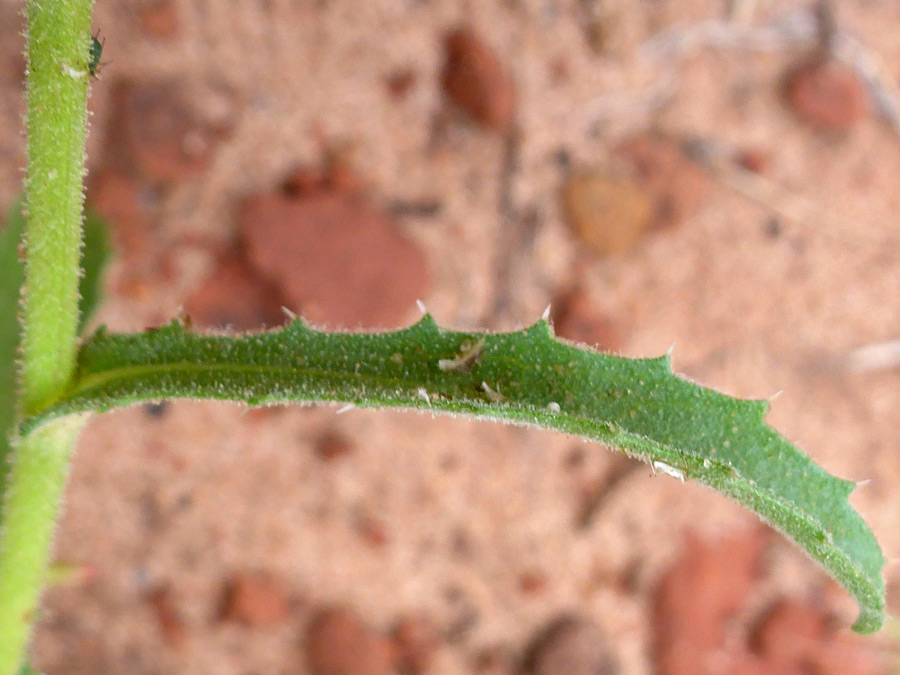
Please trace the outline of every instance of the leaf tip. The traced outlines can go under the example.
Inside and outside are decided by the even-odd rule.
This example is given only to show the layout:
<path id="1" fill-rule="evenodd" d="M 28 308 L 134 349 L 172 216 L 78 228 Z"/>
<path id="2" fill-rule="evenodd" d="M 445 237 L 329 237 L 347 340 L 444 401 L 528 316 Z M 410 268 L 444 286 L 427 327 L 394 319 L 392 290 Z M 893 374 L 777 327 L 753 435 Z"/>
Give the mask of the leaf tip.
<path id="1" fill-rule="evenodd" d="M 884 613 L 882 607 L 874 607 L 862 606 L 858 618 L 851 627 L 854 632 L 862 634 L 869 634 L 877 632 L 882 628 L 884 620 Z"/>

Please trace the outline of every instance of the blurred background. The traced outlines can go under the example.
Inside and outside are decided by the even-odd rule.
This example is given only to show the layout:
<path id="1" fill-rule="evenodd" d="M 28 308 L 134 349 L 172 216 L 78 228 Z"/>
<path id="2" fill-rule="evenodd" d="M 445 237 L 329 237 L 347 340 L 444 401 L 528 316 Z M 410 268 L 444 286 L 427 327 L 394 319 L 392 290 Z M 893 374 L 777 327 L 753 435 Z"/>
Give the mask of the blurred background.
<path id="1" fill-rule="evenodd" d="M 94 25 L 105 48 L 91 101 L 87 203 L 109 222 L 116 251 L 98 321 L 117 331 L 157 326 L 182 312 L 202 329 L 255 330 L 282 325 L 286 308 L 325 328 L 389 329 L 416 321 L 418 298 L 446 327 L 509 330 L 533 323 L 548 304 L 559 335 L 626 356 L 656 356 L 674 347 L 675 372 L 734 396 L 776 399 L 768 420 L 831 473 L 866 483 L 851 498 L 894 561 L 900 553 L 900 390 L 898 386 L 900 154 L 900 4 L 883 0 L 825 3 L 778 0 L 369 0 L 97 0 Z M 854 603 L 793 545 L 714 492 L 654 472 L 605 448 L 552 433 L 410 414 L 293 407 L 246 411 L 227 404 L 166 403 L 121 411 L 94 420 L 78 446 L 56 556 L 70 573 L 48 592 L 35 644 L 35 665 L 52 674 L 622 674 L 869 674 L 899 672 L 896 624 L 867 639 L 850 634 Z M 19 192 L 24 164 L 22 2 L 0 1 L 0 205 L 7 209 Z M 897 612 L 900 570 L 888 563 L 889 608 Z"/>

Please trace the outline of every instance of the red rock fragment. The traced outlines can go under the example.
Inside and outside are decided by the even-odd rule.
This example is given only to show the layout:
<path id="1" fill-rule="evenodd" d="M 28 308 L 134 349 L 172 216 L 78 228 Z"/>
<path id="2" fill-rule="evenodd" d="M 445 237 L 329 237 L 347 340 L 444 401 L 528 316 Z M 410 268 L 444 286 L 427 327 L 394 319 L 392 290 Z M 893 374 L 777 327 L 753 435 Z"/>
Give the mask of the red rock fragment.
<path id="1" fill-rule="evenodd" d="M 472 675 L 513 675 L 515 672 L 511 658 L 506 654 L 496 649 L 487 651 L 478 656 L 472 669 Z"/>
<path id="2" fill-rule="evenodd" d="M 357 532 L 364 543 L 369 547 L 373 549 L 380 549 L 386 546 L 390 542 L 390 537 L 386 528 L 383 522 L 370 514 L 365 512 L 361 512 L 356 515 L 354 526 Z"/>
<path id="3" fill-rule="evenodd" d="M 391 672 L 394 659 L 393 648 L 388 640 L 370 631 L 353 611 L 341 608 L 330 608 L 321 612 L 313 618 L 307 630 L 305 647 L 309 671 L 313 675 L 386 675 Z"/>
<path id="4" fill-rule="evenodd" d="M 852 68 L 834 59 L 815 58 L 801 64 L 786 75 L 784 91 L 787 103 L 797 117 L 818 130 L 829 132 L 847 132 L 868 114 L 868 96 L 863 84 Z"/>
<path id="5" fill-rule="evenodd" d="M 624 335 L 615 321 L 600 310 L 583 289 L 575 288 L 557 297 L 551 306 L 551 318 L 555 333 L 566 339 L 583 343 L 604 351 L 615 352 L 620 351 L 624 343 Z"/>
<path id="6" fill-rule="evenodd" d="M 527 661 L 526 671 L 532 675 L 618 675 L 619 666 L 609 650 L 605 635 L 598 626 L 588 620 L 566 617 L 556 621 L 540 635 L 530 651 Z"/>
<path id="7" fill-rule="evenodd" d="M 508 131 L 512 126 L 515 109 L 515 88 L 511 77 L 493 50 L 489 47 L 471 29 L 461 28 L 449 33 L 445 38 L 445 60 L 441 77 L 443 90 L 453 102 L 486 127 L 499 132 Z"/>
<path id="8" fill-rule="evenodd" d="M 519 574 L 518 584 L 519 590 L 525 595 L 532 596 L 541 594 L 547 589 L 548 581 L 546 574 L 540 571 L 533 570 L 529 570 Z"/>
<path id="9" fill-rule="evenodd" d="M 385 79 L 385 83 L 389 96 L 396 100 L 402 100 L 408 97 L 415 86 L 417 81 L 416 73 L 412 70 L 407 68 L 390 73 Z"/>
<path id="10" fill-rule="evenodd" d="M 290 613 L 290 601 L 286 590 L 281 582 L 266 573 L 238 573 L 227 582 L 220 612 L 221 619 L 238 622 L 251 627 L 258 627 L 282 623 L 287 620 Z"/>
<path id="11" fill-rule="evenodd" d="M 710 191 L 710 181 L 705 172 L 696 164 L 687 158 L 676 142 L 650 134 L 641 134 L 626 140 L 613 150 L 613 154 L 627 164 L 640 184 L 647 190 L 654 204 L 654 212 L 651 227 L 656 231 L 680 225 L 700 208 Z"/>
<path id="12" fill-rule="evenodd" d="M 393 631 L 393 638 L 395 657 L 395 666 L 401 675 L 425 675 L 428 671 L 441 644 L 433 626 L 426 620 L 420 617 L 408 616 L 401 619 Z"/>
<path id="13" fill-rule="evenodd" d="M 818 675 L 877 675 L 885 672 L 884 667 L 858 636 L 854 636 L 830 620 L 828 615 L 807 605 L 791 601 L 781 601 L 769 609 L 752 633 L 750 645 L 753 652 L 764 666 L 764 672 L 773 672 L 777 667 L 799 673 L 814 673 Z"/>
<path id="14" fill-rule="evenodd" d="M 156 618 L 163 640 L 168 646 L 176 648 L 183 645 L 187 636 L 183 621 L 174 603 L 171 592 L 167 587 L 159 587 L 150 592 L 147 598 Z"/>
<path id="15" fill-rule="evenodd" d="M 653 614 L 653 627 L 656 644 L 656 659 L 660 675 L 682 675 L 686 673 L 707 674 L 710 656 L 722 647 L 727 622 L 743 604 L 757 573 L 766 540 L 763 529 L 755 529 L 737 537 L 707 544 L 692 536 L 688 536 L 683 555 L 661 580 L 656 592 Z"/>
<path id="16" fill-rule="evenodd" d="M 250 262 L 272 283 L 281 289 L 288 304 L 312 322 L 335 328 L 395 328 L 408 315 L 416 300 L 426 295 L 428 275 L 424 257 L 418 246 L 404 236 L 386 214 L 364 199 L 336 191 L 320 191 L 292 196 L 280 194 L 264 195 L 250 200 L 241 207 L 239 219 Z"/>
<path id="17" fill-rule="evenodd" d="M 123 81 L 113 89 L 111 104 L 116 113 L 111 125 L 109 143 L 119 153 L 125 152 L 126 167 L 136 169 L 146 178 L 155 181 L 175 183 L 184 176 L 201 172 L 208 167 L 216 144 L 222 136 L 222 131 L 200 121 L 192 108 L 185 100 L 183 87 L 174 82 L 143 83 L 139 85 Z"/>
<path id="18" fill-rule="evenodd" d="M 176 8 L 172 0 L 158 0 L 150 4 L 138 8 L 138 14 L 142 28 L 150 36 L 161 39 L 170 39 L 176 37 L 178 30 L 178 18 Z"/>
<path id="19" fill-rule="evenodd" d="M 763 174 L 767 173 L 771 164 L 771 158 L 768 153 L 756 148 L 746 148 L 737 152 L 734 158 L 735 163 L 741 168 L 752 173 Z"/>
<path id="20" fill-rule="evenodd" d="M 255 271 L 237 251 L 229 251 L 219 258 L 211 274 L 193 293 L 185 303 L 185 313 L 198 328 L 232 329 L 240 331 L 255 330 L 279 326 L 288 319 L 281 307 L 286 304 L 277 288 Z"/>
<path id="21" fill-rule="evenodd" d="M 334 431 L 327 431 L 315 441 L 315 454 L 322 460 L 328 462 L 347 456 L 353 451 L 353 444 L 344 436 Z"/>

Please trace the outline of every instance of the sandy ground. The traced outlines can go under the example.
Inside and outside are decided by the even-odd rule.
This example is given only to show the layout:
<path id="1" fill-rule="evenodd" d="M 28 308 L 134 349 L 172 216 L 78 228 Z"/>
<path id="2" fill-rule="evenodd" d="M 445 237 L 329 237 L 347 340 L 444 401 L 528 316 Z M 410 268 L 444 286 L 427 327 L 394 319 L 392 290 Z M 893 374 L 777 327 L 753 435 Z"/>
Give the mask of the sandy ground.
<path id="1" fill-rule="evenodd" d="M 189 176 L 162 196 L 156 239 L 168 250 L 171 278 L 136 295 L 121 294 L 122 262 L 114 263 L 99 320 L 118 330 L 140 329 L 174 315 L 211 268 L 214 245 L 232 237 L 236 202 L 276 184 L 293 165 L 320 163 L 323 144 L 350 144 L 355 168 L 380 200 L 440 200 L 443 208 L 431 218 L 401 218 L 400 227 L 424 250 L 433 281 L 425 304 L 445 326 L 511 328 L 533 322 L 563 286 L 577 281 L 622 331 L 622 355 L 659 355 L 674 345 L 675 372 L 738 397 L 768 397 L 781 390 L 768 420 L 833 474 L 870 482 L 851 497 L 891 559 L 900 555 L 900 394 L 896 368 L 856 374 L 823 368 L 851 349 L 900 336 L 898 228 L 900 137 L 873 113 L 840 138 L 818 133 L 801 124 L 780 101 L 777 82 L 801 48 L 762 54 L 732 49 L 691 51 L 675 64 L 676 88 L 668 104 L 651 112 L 641 105 L 641 96 L 668 70 L 639 58 L 639 45 L 666 28 L 724 15 L 719 1 L 616 3 L 608 51 L 597 56 L 585 40 L 583 2 L 542 0 L 469 2 L 232 0 L 176 0 L 177 33 L 168 40 L 146 34 L 135 2 L 100 0 L 95 9 L 109 61 L 94 88 L 90 164 L 96 167 L 110 110 L 110 86 L 125 75 L 137 83 L 171 79 L 183 83 L 198 114 L 229 128 L 202 174 Z M 35 644 L 36 662 L 50 673 L 305 673 L 300 637 L 306 616 L 330 602 L 352 606 L 372 628 L 388 630 L 402 614 L 425 615 L 442 636 L 433 673 L 468 673 L 474 656 L 493 647 L 520 654 L 537 631 L 564 612 L 589 616 L 604 629 L 625 675 L 653 673 L 651 617 L 654 585 L 680 552 L 688 529 L 709 538 L 752 528 L 753 518 L 716 494 L 639 467 L 610 490 L 590 528 L 574 526 L 579 486 L 613 469 L 608 451 L 551 433 L 397 413 L 294 409 L 244 416 L 236 405 L 179 403 L 157 418 L 138 407 L 94 419 L 79 444 L 57 543 L 58 559 L 95 569 L 92 581 L 51 590 Z M 602 165 L 619 139 L 652 127 L 678 138 L 696 137 L 731 148 L 755 148 L 770 157 L 766 178 L 799 204 L 800 218 L 788 218 L 715 177 L 701 208 L 681 225 L 648 237 L 626 256 L 605 260 L 585 254 L 559 214 L 560 149 L 577 165 Z M 462 22 L 472 25 L 512 71 L 516 84 L 520 155 L 510 192 L 515 211 L 537 213 L 533 248 L 514 268 L 506 310 L 492 315 L 497 261 L 513 223 L 501 212 L 499 190 L 506 145 L 501 137 L 447 115 L 439 80 L 443 31 Z M 217 620 L 224 581 L 237 571 L 263 569 L 278 577 L 294 603 L 293 618 L 262 630 Z M 853 602 L 826 589 L 823 573 L 786 541 L 775 538 L 747 616 L 773 596 L 820 597 L 843 619 L 853 619 Z M 18 4 L 3 0 L 0 39 L 6 60 L 0 110 L 0 204 L 17 194 L 24 150 L 15 70 Z M 882 58 L 891 87 L 898 81 L 900 4 L 860 1 L 841 8 L 840 23 Z M 169 641 L 146 594 L 167 588 L 186 637 Z M 323 463 L 312 450 L 324 430 L 338 432 L 354 446 L 348 458 Z M 385 76 L 409 68 L 416 84 L 400 103 L 385 94 Z M 760 24 L 805 5 L 762 0 L 753 22 Z M 383 533 L 376 546 L 360 534 L 359 522 L 376 522 Z M 521 575 L 540 572 L 539 593 L 522 593 Z M 887 565 L 889 587 L 897 591 L 898 567 Z M 435 123 L 449 127 L 434 150 Z M 174 245 L 186 240 L 207 242 L 210 247 Z M 766 233 L 775 217 L 781 234 Z M 584 452 L 573 469 L 572 451 Z"/>

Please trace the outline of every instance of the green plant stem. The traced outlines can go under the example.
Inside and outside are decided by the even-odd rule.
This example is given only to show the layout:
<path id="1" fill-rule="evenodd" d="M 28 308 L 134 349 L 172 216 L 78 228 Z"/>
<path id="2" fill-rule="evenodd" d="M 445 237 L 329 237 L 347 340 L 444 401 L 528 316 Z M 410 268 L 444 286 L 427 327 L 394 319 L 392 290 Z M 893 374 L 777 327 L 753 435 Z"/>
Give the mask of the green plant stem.
<path id="1" fill-rule="evenodd" d="M 5 508 L 6 513 L 0 559 L 0 674 L 14 675 L 22 665 L 23 655 L 33 623 L 38 615 L 37 608 L 41 590 L 47 575 L 52 537 L 59 504 L 65 485 L 69 456 L 86 415 L 64 417 L 19 440 L 15 449 L 15 461 L 11 472 Z"/>
<path id="2" fill-rule="evenodd" d="M 86 103 L 89 79 L 87 64 L 91 17 L 91 0 L 57 0 L 46 2 L 31 0 L 28 4 L 28 153 L 26 253 L 26 283 L 23 306 L 22 372 L 20 396 L 24 413 L 29 414 L 53 402 L 68 383 L 73 371 L 77 338 L 79 258 L 82 233 L 84 150 L 86 130 Z"/>
<path id="3" fill-rule="evenodd" d="M 82 233 L 84 150 L 86 131 L 86 103 L 90 77 L 88 70 L 92 0 L 29 0 L 26 7 L 28 31 L 28 176 L 26 185 L 25 282 L 22 306 L 22 343 L 19 400 L 23 414 L 35 413 L 59 398 L 73 375 L 77 342 L 79 261 Z M 20 669 L 47 571 L 52 537 L 72 448 L 85 418 L 74 417 L 16 440 L 4 501 L 3 529 L 0 533 L 0 675 L 14 675 Z"/>

